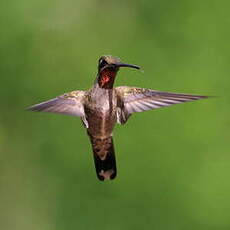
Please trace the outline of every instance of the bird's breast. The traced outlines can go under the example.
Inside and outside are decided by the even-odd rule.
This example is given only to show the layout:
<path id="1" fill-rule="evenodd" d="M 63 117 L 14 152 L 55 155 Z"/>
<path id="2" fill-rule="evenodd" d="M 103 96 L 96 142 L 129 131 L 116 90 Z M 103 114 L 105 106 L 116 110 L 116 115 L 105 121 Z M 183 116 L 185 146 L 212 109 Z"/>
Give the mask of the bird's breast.
<path id="1" fill-rule="evenodd" d="M 89 125 L 88 132 L 91 135 L 95 137 L 107 137 L 111 135 L 112 133 L 113 128 L 116 122 L 116 118 L 117 100 L 114 90 L 102 89 L 98 89 L 96 90 L 91 92 L 91 93 L 88 97 L 88 99 L 84 107 L 86 118 Z"/>

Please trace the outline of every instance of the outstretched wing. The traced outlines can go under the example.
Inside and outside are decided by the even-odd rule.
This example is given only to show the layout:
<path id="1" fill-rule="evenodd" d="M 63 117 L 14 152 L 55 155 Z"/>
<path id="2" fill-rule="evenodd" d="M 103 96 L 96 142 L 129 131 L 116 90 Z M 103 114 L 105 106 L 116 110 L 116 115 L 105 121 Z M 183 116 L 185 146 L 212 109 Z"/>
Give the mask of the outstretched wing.
<path id="1" fill-rule="evenodd" d="M 85 96 L 85 91 L 72 91 L 72 92 L 62 95 L 50 100 L 32 106 L 27 109 L 33 111 L 38 111 L 54 113 L 66 114 L 69 115 L 82 117 L 84 116 L 83 99 L 84 94 Z"/>
<path id="2" fill-rule="evenodd" d="M 116 91 L 119 97 L 121 102 L 120 104 L 121 108 L 120 117 L 118 118 L 118 122 L 123 124 L 124 123 L 125 123 L 130 115 L 135 112 L 140 112 L 144 111 L 172 105 L 186 102 L 200 99 L 205 98 L 207 98 L 207 96 L 192 95 L 186 94 L 181 94 L 165 92 L 164 92 L 148 89 L 132 87 L 122 86 L 120 87 L 116 87 Z"/>

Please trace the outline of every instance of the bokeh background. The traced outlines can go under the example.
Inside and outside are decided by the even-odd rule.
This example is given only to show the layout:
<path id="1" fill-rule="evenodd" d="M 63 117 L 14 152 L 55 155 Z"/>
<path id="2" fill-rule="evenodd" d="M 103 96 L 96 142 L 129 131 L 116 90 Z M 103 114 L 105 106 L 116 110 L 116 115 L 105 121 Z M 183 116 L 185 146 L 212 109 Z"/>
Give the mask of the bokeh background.
<path id="1" fill-rule="evenodd" d="M 229 132 L 230 120 L 230 73 L 229 62 L 230 58 L 229 1 L 205 0 L 169 0 L 137 1 L 74 0 L 4 1 L 0 1 L 0 98 L 0 228 L 6 230 L 36 230 L 91 229 L 110 230 L 145 229 L 172 230 L 187 229 L 213 230 L 230 229 L 230 136 Z M 121 57 L 125 62 L 142 65 L 144 72 L 128 69 L 121 69 L 115 85 L 129 85 L 175 92 L 213 95 L 218 97 L 133 115 L 126 126 L 117 126 L 114 131 L 115 146 L 117 155 L 118 175 L 115 181 L 101 182 L 96 179 L 90 143 L 79 118 L 52 114 L 25 112 L 26 107 L 75 89 L 87 89 L 93 84 L 96 73 L 98 57 L 104 54 L 110 54 Z"/>

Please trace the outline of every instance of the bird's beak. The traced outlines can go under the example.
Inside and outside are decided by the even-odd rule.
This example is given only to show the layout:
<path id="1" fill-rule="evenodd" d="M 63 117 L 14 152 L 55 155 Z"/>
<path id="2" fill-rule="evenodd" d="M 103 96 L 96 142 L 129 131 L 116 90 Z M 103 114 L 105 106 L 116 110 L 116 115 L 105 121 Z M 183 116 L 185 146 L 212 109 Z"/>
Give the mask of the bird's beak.
<path id="1" fill-rule="evenodd" d="M 142 68 L 136 65 L 123 63 L 116 63 L 115 65 L 118 67 L 127 67 L 132 68 L 139 69 Z"/>

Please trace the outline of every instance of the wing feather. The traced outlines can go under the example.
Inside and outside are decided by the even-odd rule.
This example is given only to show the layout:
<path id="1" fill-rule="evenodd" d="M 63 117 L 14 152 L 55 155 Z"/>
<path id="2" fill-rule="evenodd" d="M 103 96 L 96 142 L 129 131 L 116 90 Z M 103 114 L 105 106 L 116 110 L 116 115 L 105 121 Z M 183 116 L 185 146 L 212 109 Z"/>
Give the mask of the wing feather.
<path id="1" fill-rule="evenodd" d="M 121 100 L 123 102 L 123 106 L 124 114 L 126 114 L 128 120 L 128 116 L 135 112 L 140 112 L 148 110 L 155 109 L 181 103 L 207 98 L 207 96 L 195 95 L 186 94 L 182 94 L 166 92 L 159 91 L 148 89 L 132 87 L 122 86 L 121 87 L 117 87 L 115 88 L 118 96 L 120 97 L 120 102 Z"/>
<path id="2" fill-rule="evenodd" d="M 83 97 L 85 93 L 85 91 L 72 91 L 74 92 L 67 93 L 50 100 L 34 105 L 28 108 L 28 110 L 35 111 L 40 111 L 44 112 L 57 113 L 75 116 L 83 117 L 84 115 L 83 101 Z"/>

